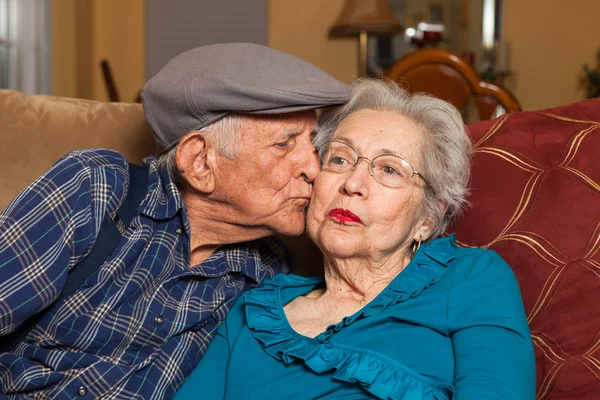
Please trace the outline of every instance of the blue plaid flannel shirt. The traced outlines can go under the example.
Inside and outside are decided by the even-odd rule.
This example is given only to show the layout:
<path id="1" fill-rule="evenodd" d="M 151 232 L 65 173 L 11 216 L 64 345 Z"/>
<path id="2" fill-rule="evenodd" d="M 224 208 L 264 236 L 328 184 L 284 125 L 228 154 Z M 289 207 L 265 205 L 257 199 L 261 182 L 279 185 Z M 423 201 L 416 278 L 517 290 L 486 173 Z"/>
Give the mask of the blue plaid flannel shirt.
<path id="1" fill-rule="evenodd" d="M 88 278 L 80 289 L 59 304 L 53 305 L 24 341 L 11 353 L 0 353 L 0 398 L 68 399 L 162 399 L 171 397 L 203 355 L 218 326 L 243 291 L 280 272 L 289 272 L 285 252 L 280 243 L 272 239 L 259 240 L 239 245 L 224 246 L 199 265 L 189 267 L 189 221 L 181 196 L 165 170 L 157 168 L 156 160 L 145 160 L 150 169 L 148 193 L 138 209 L 139 213 L 114 252 L 96 274 Z M 128 184 L 127 163 L 122 155 L 113 151 L 96 149 L 73 152 L 63 158 L 19 195 L 0 215 L 0 337 L 15 330 L 27 318 L 48 306 L 59 294 L 64 285 L 68 270 L 75 267 L 90 252 L 103 220 L 114 213 L 124 198 Z"/>

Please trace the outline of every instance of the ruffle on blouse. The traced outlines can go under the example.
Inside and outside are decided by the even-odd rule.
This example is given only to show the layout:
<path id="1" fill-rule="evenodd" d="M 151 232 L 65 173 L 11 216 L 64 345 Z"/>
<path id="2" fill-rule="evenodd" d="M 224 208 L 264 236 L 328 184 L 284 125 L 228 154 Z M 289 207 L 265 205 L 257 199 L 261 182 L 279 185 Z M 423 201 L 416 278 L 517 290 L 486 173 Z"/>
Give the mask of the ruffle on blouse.
<path id="1" fill-rule="evenodd" d="M 382 293 L 361 310 L 330 327 L 323 333 L 313 339 L 297 334 L 284 322 L 281 307 L 278 303 L 278 293 L 281 287 L 306 287 L 315 286 L 322 281 L 318 278 L 307 278 L 291 275 L 279 275 L 259 288 L 245 294 L 245 308 L 248 325 L 252 334 L 263 346 L 265 351 L 273 357 L 288 364 L 300 360 L 317 373 L 332 372 L 334 379 L 359 384 L 367 391 L 380 399 L 407 400 L 430 398 L 442 400 L 451 398 L 453 391 L 452 386 L 441 386 L 416 373 L 400 364 L 376 355 L 328 342 L 331 335 L 359 319 L 383 312 L 393 305 L 419 295 L 424 289 L 440 280 L 445 273 L 448 262 L 456 255 L 456 243 L 453 235 L 446 238 L 436 240 L 421 247 L 410 264 Z"/>

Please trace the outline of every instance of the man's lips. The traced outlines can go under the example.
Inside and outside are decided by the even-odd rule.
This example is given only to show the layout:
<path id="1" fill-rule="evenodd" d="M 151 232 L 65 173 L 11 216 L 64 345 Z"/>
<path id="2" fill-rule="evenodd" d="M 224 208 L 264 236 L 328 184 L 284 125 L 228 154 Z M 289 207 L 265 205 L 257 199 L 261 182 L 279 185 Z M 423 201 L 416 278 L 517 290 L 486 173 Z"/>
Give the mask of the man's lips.
<path id="1" fill-rule="evenodd" d="M 350 211 L 345 209 L 335 208 L 330 211 L 328 215 L 329 216 L 334 218 L 341 222 L 351 222 L 362 223 L 362 221 L 358 216 L 354 214 Z"/>

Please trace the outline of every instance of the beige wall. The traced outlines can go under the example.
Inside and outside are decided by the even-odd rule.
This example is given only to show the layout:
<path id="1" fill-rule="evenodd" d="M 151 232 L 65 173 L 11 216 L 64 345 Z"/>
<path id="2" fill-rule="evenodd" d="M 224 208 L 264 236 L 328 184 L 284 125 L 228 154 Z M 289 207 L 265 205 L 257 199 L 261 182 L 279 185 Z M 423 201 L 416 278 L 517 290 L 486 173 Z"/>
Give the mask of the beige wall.
<path id="1" fill-rule="evenodd" d="M 145 65 L 146 55 L 145 0 L 55 0 L 53 6 L 53 94 L 61 96 L 87 98 L 99 100 L 108 100 L 100 69 L 100 61 L 105 58 L 110 62 L 118 90 L 122 101 L 133 101 L 146 79 Z"/>
<path id="2" fill-rule="evenodd" d="M 511 48 L 510 65 L 513 75 L 506 80 L 507 87 L 513 91 L 525 110 L 530 110 L 563 105 L 583 99 L 586 95 L 579 85 L 583 63 L 594 65 L 596 52 L 600 44 L 598 25 L 598 17 L 600 13 L 600 0 L 580 0 L 568 5 L 562 0 L 509 0 L 505 2 L 504 36 Z M 302 1 L 270 0 L 269 13 L 269 46 L 294 54 L 315 64 L 341 80 L 351 82 L 357 75 L 357 41 L 353 39 L 328 39 L 327 30 L 335 20 L 343 4 L 344 0 L 306 0 Z"/>
<path id="3" fill-rule="evenodd" d="M 579 84 L 583 63 L 593 64 L 598 46 L 597 23 L 600 12 L 600 0 L 578 0 L 577 7 L 566 7 L 563 0 L 546 0 L 543 5 L 536 0 L 505 1 L 504 35 L 511 48 L 511 68 L 514 73 L 506 85 L 512 89 L 524 108 L 529 110 L 556 106 L 580 100 L 585 96 Z M 100 74 L 99 61 L 106 57 L 111 63 L 119 91 L 123 100 L 132 101 L 146 79 L 145 0 L 58 0 L 53 2 L 53 79 L 54 93 L 58 95 L 106 100 L 105 88 Z M 294 54 L 320 67 L 342 81 L 351 82 L 357 75 L 357 38 L 329 39 L 327 33 L 342 8 L 344 0 L 305 0 L 301 1 L 269 0 L 269 46 Z"/>
<path id="4" fill-rule="evenodd" d="M 269 46 L 297 56 L 314 64 L 338 79 L 348 83 L 356 79 L 358 71 L 358 38 L 352 38 L 332 39 L 328 38 L 328 29 L 335 21 L 343 5 L 344 0 L 304 0 L 300 1 L 282 0 L 269 0 Z"/>
<path id="5" fill-rule="evenodd" d="M 586 95 L 578 86 L 578 79 L 581 75 L 583 64 L 593 65 L 596 51 L 600 46 L 600 32 L 598 28 L 600 12 L 600 0 L 579 0 L 567 4 L 564 0 L 510 0 L 504 2 L 506 8 L 505 21 L 505 37 L 511 48 L 511 68 L 514 72 L 514 93 L 525 109 L 530 110 L 563 105 L 583 99 Z"/>
<path id="6" fill-rule="evenodd" d="M 53 94 L 60 96 L 71 97 L 79 97 L 78 81 L 77 38 L 77 0 L 60 0 L 52 2 L 52 52 Z"/>

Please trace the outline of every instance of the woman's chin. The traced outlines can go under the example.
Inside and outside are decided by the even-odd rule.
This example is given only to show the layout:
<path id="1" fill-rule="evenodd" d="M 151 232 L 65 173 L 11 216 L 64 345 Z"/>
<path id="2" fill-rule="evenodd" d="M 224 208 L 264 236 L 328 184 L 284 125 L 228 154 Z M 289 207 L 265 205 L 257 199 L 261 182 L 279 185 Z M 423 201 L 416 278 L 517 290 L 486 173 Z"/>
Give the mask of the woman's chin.
<path id="1" fill-rule="evenodd" d="M 358 237 L 340 232 L 328 234 L 327 232 L 321 232 L 316 243 L 323 253 L 327 256 L 335 258 L 347 258 L 356 256 L 364 249 L 364 245 Z"/>

